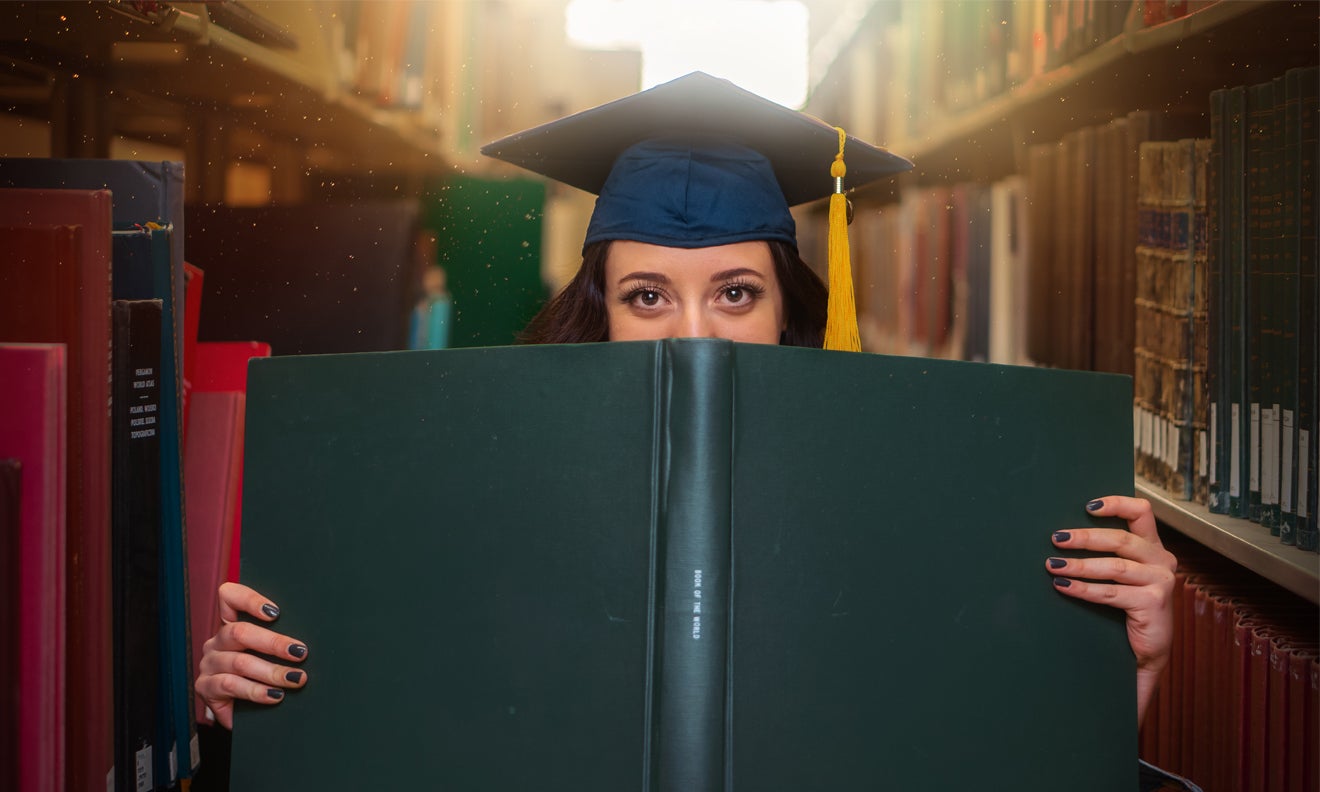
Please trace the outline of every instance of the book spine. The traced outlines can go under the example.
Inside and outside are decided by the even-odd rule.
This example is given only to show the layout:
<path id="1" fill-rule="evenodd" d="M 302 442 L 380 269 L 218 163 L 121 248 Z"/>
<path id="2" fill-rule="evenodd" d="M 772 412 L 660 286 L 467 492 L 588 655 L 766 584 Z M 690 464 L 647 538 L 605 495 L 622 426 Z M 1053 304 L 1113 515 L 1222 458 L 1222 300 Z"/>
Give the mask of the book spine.
<path id="1" fill-rule="evenodd" d="M 1299 176 L 1298 157 L 1300 145 L 1299 104 L 1301 70 L 1293 69 L 1286 74 L 1284 80 L 1282 139 L 1283 143 L 1281 173 L 1282 179 L 1281 222 L 1279 232 L 1280 349 L 1278 359 L 1280 370 L 1280 429 L 1279 536 L 1283 544 L 1296 545 L 1297 515 L 1296 500 L 1298 384 L 1299 246 Z"/>
<path id="2" fill-rule="evenodd" d="M 1320 224 L 1320 204 L 1316 200 L 1316 188 L 1320 178 L 1320 94 L 1317 80 L 1320 67 L 1307 68 L 1301 80 L 1298 201 L 1299 205 L 1299 316 L 1298 320 L 1299 412 L 1298 438 L 1297 547 L 1315 551 L 1320 543 L 1317 519 L 1318 496 L 1317 473 L 1320 469 L 1320 389 L 1317 378 L 1320 372 L 1320 280 L 1317 276 L 1317 263 L 1320 258 L 1317 229 Z"/>
<path id="3" fill-rule="evenodd" d="M 1246 102 L 1244 86 L 1229 89 L 1227 100 L 1227 116 L 1228 140 L 1226 163 L 1227 185 L 1226 258 L 1228 289 L 1226 296 L 1229 334 L 1227 375 L 1230 381 L 1229 413 L 1229 449 L 1228 474 L 1231 517 L 1247 518 L 1249 501 L 1246 475 L 1248 471 L 1249 409 L 1246 390 L 1246 300 L 1247 270 L 1245 256 L 1245 155 Z"/>
<path id="4" fill-rule="evenodd" d="M 1207 204 L 1209 189 L 1209 155 L 1211 143 L 1208 139 L 1197 139 L 1195 146 L 1195 193 L 1193 219 L 1193 278 L 1194 282 L 1192 311 L 1193 333 L 1192 363 L 1193 379 L 1193 448 L 1188 455 L 1192 465 L 1193 500 L 1202 503 L 1207 501 L 1209 489 L 1209 390 L 1208 375 L 1210 366 L 1209 349 L 1209 324 L 1208 219 Z"/>
<path id="5" fill-rule="evenodd" d="M 112 547 L 114 622 L 115 756 L 116 789 L 144 792 L 154 789 L 154 742 L 159 645 L 157 639 L 159 495 L 159 455 L 161 300 L 121 301 L 113 302 Z"/>
<path id="6" fill-rule="evenodd" d="M 1246 347 L 1244 365 L 1246 396 L 1249 412 L 1249 423 L 1247 431 L 1248 473 L 1247 517 L 1254 522 L 1261 522 L 1262 510 L 1264 433 L 1270 425 L 1270 406 L 1261 402 L 1264 395 L 1262 340 L 1262 327 L 1268 324 L 1268 303 L 1264 298 L 1269 266 L 1268 225 L 1269 137 L 1273 114 L 1272 83 L 1260 83 L 1247 88 L 1246 209 L 1246 258 L 1247 274 L 1244 330 Z"/>
<path id="7" fill-rule="evenodd" d="M 1226 173 L 1226 90 L 1218 89 L 1210 94 L 1211 120 L 1211 146 L 1207 168 L 1208 274 L 1208 362 L 1207 383 L 1209 404 L 1207 449 L 1208 475 L 1207 506 L 1212 513 L 1227 514 L 1229 509 L 1227 472 L 1228 432 L 1228 382 L 1226 357 L 1229 334 L 1224 299 L 1227 292 L 1226 273 L 1225 215 L 1226 205 L 1225 183 Z"/>
<path id="8" fill-rule="evenodd" d="M 656 667 L 658 699 L 652 709 L 652 788 L 664 792 L 703 792 L 723 789 L 725 774 L 725 710 L 731 577 L 730 514 L 732 447 L 732 348 L 722 345 L 694 345 L 666 341 L 662 346 L 658 426 L 660 487 L 657 520 L 657 582 L 660 587 Z"/>

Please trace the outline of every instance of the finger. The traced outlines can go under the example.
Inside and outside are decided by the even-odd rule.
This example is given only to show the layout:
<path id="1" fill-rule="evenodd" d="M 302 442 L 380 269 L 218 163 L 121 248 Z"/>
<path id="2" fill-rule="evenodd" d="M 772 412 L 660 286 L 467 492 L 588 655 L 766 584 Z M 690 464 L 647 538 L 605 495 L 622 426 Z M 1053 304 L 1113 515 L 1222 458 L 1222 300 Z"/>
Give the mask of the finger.
<path id="1" fill-rule="evenodd" d="M 196 684 L 197 692 L 223 725 L 232 728 L 232 708 L 234 700 L 245 700 L 268 705 L 278 704 L 285 697 L 282 688 L 269 686 L 256 681 L 232 674 L 200 676 Z"/>
<path id="2" fill-rule="evenodd" d="M 1160 543 L 1156 523 L 1150 503 L 1145 499 L 1122 496 L 1108 496 L 1090 501 L 1086 506 L 1088 512 L 1097 517 L 1117 517 L 1127 522 L 1130 530 L 1135 534 L 1149 541 Z"/>
<path id="3" fill-rule="evenodd" d="M 245 613 L 265 621 L 272 621 L 279 616 L 279 608 L 265 596 L 244 585 L 232 582 L 221 583 L 218 591 L 219 595 L 218 599 L 221 619 L 225 622 L 232 622 L 238 619 L 240 613 Z"/>
<path id="4" fill-rule="evenodd" d="M 212 652 L 205 655 L 199 665 L 200 676 L 219 676 L 229 674 L 243 677 L 269 687 L 284 688 L 300 688 L 306 684 L 307 674 L 303 669 L 274 663 L 245 652 L 224 652 Z"/>
<path id="5" fill-rule="evenodd" d="M 1151 585 L 1172 586 L 1174 578 L 1173 572 L 1164 566 L 1138 563 L 1125 558 L 1113 556 L 1087 559 L 1052 557 L 1046 560 L 1047 570 L 1055 576 L 1113 582 L 1125 585 Z"/>
<path id="6" fill-rule="evenodd" d="M 1067 596 L 1095 603 L 1119 608 L 1127 612 L 1130 617 L 1142 613 L 1158 613 L 1163 606 L 1161 588 L 1157 586 L 1133 586 L 1110 583 L 1101 583 L 1078 580 L 1065 577 L 1057 577 L 1053 579 L 1057 591 Z"/>
<path id="7" fill-rule="evenodd" d="M 1144 564 L 1150 564 L 1162 567 L 1172 572 L 1176 569 L 1176 558 L 1157 541 L 1152 542 L 1134 533 L 1119 529 L 1072 529 L 1053 533 L 1052 540 L 1056 547 L 1072 550 L 1086 550 L 1109 553 Z"/>
<path id="8" fill-rule="evenodd" d="M 304 643 L 296 639 L 248 622 L 232 622 L 221 626 L 217 633 L 205 642 L 203 646 L 204 656 L 216 652 L 253 651 L 295 662 L 301 662 L 307 657 L 308 649 Z"/>

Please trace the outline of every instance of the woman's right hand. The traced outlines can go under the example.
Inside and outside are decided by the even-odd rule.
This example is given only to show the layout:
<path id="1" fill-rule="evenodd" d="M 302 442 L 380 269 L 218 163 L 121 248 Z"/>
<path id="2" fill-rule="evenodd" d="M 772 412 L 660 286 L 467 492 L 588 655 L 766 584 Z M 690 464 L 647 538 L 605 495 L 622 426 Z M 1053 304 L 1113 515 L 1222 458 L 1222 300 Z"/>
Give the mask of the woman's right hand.
<path id="1" fill-rule="evenodd" d="M 255 624 L 237 621 L 241 612 L 266 622 L 273 622 L 279 615 L 279 608 L 264 596 L 244 585 L 226 581 L 219 587 L 219 606 L 222 625 L 218 632 L 205 642 L 194 689 L 222 726 L 232 730 L 234 700 L 241 699 L 263 704 L 275 704 L 282 700 L 285 688 L 299 688 L 307 683 L 306 672 L 299 668 L 270 662 L 254 655 L 253 651 L 299 664 L 307 656 L 307 647 L 300 641 Z"/>

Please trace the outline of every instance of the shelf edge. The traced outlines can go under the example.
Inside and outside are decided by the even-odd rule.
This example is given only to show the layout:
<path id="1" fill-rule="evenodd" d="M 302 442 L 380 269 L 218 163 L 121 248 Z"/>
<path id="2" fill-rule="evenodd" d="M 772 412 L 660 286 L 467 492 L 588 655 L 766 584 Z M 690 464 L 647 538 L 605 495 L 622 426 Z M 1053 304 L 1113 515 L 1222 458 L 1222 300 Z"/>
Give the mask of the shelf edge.
<path id="1" fill-rule="evenodd" d="M 1150 501 L 1157 521 L 1179 532 L 1315 604 L 1320 604 L 1320 554 L 1281 544 L 1266 528 L 1246 520 L 1210 513 L 1207 508 L 1199 503 L 1177 500 L 1153 483 L 1137 477 L 1134 484 L 1137 495 Z"/>

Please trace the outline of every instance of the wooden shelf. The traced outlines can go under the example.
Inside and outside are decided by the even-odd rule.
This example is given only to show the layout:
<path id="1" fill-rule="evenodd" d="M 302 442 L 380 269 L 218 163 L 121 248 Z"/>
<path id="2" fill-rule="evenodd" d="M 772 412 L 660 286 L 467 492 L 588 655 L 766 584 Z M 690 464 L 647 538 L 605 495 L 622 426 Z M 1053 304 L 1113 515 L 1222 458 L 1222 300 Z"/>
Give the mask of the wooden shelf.
<path id="1" fill-rule="evenodd" d="M 95 78 L 104 85 L 116 132 L 141 135 L 182 148 L 190 126 L 209 113 L 229 124 L 244 125 L 308 150 L 319 149 L 332 154 L 346 169 L 406 172 L 443 169 L 446 158 L 438 129 L 421 121 L 422 112 L 408 108 L 379 107 L 343 86 L 333 65 L 251 41 L 209 21 L 204 3 L 177 3 L 172 18 L 163 24 L 127 17 L 103 2 L 0 3 L 0 54 L 12 64 L 29 64 L 46 72 L 25 82 L 0 83 L 0 98 L 11 99 L 11 110 L 49 116 L 57 113 L 54 85 L 60 80 Z"/>
<path id="2" fill-rule="evenodd" d="M 1320 554 L 1281 544 L 1278 537 L 1270 535 L 1268 529 L 1250 521 L 1212 513 L 1202 504 L 1175 499 L 1154 484 L 1139 477 L 1134 481 L 1137 494 L 1151 502 L 1157 520 L 1196 541 L 1313 603 L 1320 604 Z"/>
<path id="3" fill-rule="evenodd" d="M 921 183 L 966 180 L 991 181 L 1020 170 L 1026 145 L 1057 140 L 1073 129 L 1102 123 L 1133 110 L 1144 109 L 1189 119 L 1187 135 L 1208 136 L 1209 91 L 1269 78 L 1291 67 L 1314 64 L 1320 55 L 1320 19 L 1312 2 L 1222 1 L 1181 18 L 1149 28 L 1132 29 L 1065 64 L 977 104 L 973 110 L 944 117 L 907 139 L 891 141 L 888 148 L 914 161 Z"/>

